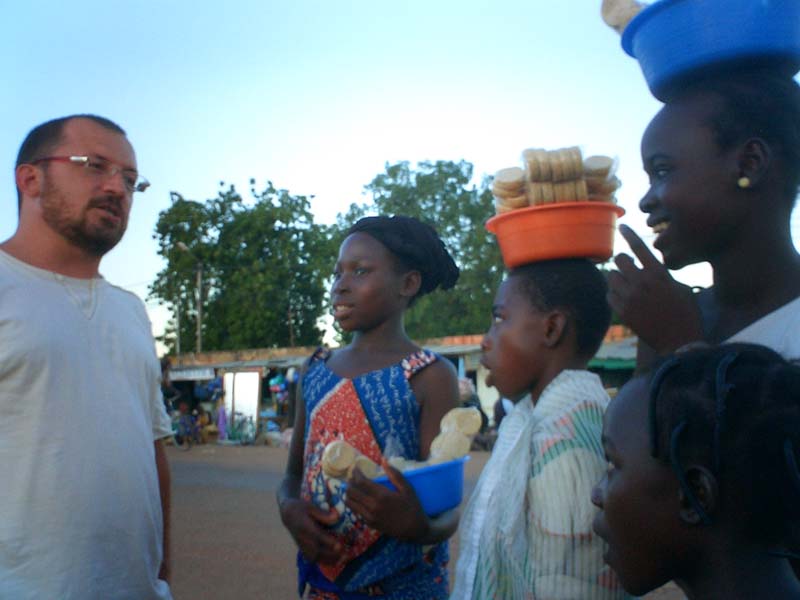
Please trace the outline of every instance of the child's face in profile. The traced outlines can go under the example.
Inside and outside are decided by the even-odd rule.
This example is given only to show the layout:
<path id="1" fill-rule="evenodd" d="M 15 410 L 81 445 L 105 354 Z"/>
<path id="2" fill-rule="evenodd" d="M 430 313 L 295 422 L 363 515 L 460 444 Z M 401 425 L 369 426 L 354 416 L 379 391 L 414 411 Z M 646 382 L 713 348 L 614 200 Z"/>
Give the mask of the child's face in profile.
<path id="1" fill-rule="evenodd" d="M 651 456 L 648 429 L 648 379 L 639 377 L 625 385 L 609 406 L 604 417 L 603 444 L 608 464 L 607 473 L 592 491 L 592 501 L 600 510 L 594 520 L 594 531 L 609 544 L 603 559 L 618 575 L 626 591 L 635 595 L 641 595 L 666 583 L 687 568 L 680 562 L 692 559 L 688 557 L 680 533 L 684 529 L 679 516 L 680 510 L 678 484 L 671 467 Z"/>
<path id="2" fill-rule="evenodd" d="M 481 343 L 481 362 L 490 372 L 487 378 L 487 385 L 494 386 L 502 396 L 516 400 L 532 389 L 541 370 L 540 349 L 542 324 L 544 315 L 534 307 L 531 301 L 521 288 L 518 278 L 509 277 L 502 283 L 497 292 L 492 309 L 492 324 Z"/>
<path id="3" fill-rule="evenodd" d="M 709 123 L 720 101 L 711 95 L 706 94 L 688 98 L 665 106 L 651 122 L 644 134 L 641 145 L 643 166 L 649 177 L 650 189 L 640 202 L 640 209 L 648 214 L 647 222 L 656 235 L 653 246 L 661 252 L 666 266 L 673 269 L 707 260 L 710 253 L 724 244 L 724 236 L 731 234 L 732 226 L 743 218 L 732 205 L 738 177 L 734 148 L 723 152 L 717 143 Z"/>

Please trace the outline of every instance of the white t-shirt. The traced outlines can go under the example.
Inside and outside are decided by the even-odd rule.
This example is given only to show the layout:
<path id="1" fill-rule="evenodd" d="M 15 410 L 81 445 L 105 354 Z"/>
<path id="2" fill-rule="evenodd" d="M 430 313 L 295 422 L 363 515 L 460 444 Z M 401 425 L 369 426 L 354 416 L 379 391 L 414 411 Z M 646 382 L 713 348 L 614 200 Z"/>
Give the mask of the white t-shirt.
<path id="1" fill-rule="evenodd" d="M 156 578 L 162 557 L 163 523 L 153 442 L 172 433 L 160 394 L 160 370 L 146 313 L 139 298 L 98 278 L 91 280 L 73 279 L 29 266 L 0 250 L 0 598 L 26 599 L 115 599 L 162 600 L 172 598 L 168 584 Z"/>
<path id="2" fill-rule="evenodd" d="M 760 344 L 769 347 L 791 362 L 800 363 L 800 296 L 753 323 L 729 338 L 726 342 L 744 342 Z"/>

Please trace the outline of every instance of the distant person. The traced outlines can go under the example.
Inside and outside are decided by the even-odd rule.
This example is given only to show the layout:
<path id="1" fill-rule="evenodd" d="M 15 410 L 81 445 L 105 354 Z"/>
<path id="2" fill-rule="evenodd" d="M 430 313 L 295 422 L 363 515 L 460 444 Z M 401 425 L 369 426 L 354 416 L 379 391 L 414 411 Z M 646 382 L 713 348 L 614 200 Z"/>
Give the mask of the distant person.
<path id="1" fill-rule="evenodd" d="M 651 363 L 655 355 L 665 355 L 693 341 L 759 343 L 772 348 L 791 361 L 800 362 L 800 256 L 792 241 L 790 221 L 800 182 L 800 87 L 794 79 L 764 70 L 753 72 L 736 68 L 688 82 L 676 90 L 646 129 L 641 144 L 643 165 L 650 179 L 650 188 L 639 204 L 655 234 L 654 246 L 664 256 L 661 264 L 632 230 L 623 226 L 622 232 L 642 265 L 640 269 L 627 254 L 616 256 L 617 271 L 609 275 L 611 306 L 642 340 L 639 362 L 643 367 Z M 713 269 L 713 286 L 696 293 L 673 279 L 668 271 L 708 261 Z"/>
<path id="2" fill-rule="evenodd" d="M 600 346 L 612 316 L 605 299 L 607 290 L 604 276 L 586 259 L 562 259 L 528 264 L 512 269 L 495 294 L 492 325 L 481 342 L 481 363 L 490 371 L 486 381 L 516 405 L 503 419 L 494 449 L 469 500 L 461 526 L 460 549 L 452 598 L 462 600 L 515 600 L 564 598 L 606 600 L 627 597 L 613 574 L 603 563 L 604 542 L 592 533 L 592 521 L 596 512 L 588 494 L 607 468 L 601 442 L 602 417 L 609 400 L 598 376 L 585 368 Z"/>
<path id="3" fill-rule="evenodd" d="M 628 592 L 642 596 L 673 579 L 692 600 L 799 599 L 800 585 L 786 560 L 800 549 L 800 366 L 792 365 L 768 348 L 749 344 L 733 344 L 678 353 L 659 363 L 655 371 L 639 376 L 625 385 L 609 406 L 602 431 L 609 468 L 591 495 L 599 510 L 593 529 L 608 542 L 607 560 Z"/>
<path id="4" fill-rule="evenodd" d="M 351 344 L 336 350 L 319 349 L 311 358 L 298 384 L 301 388 L 285 477 L 278 494 L 281 518 L 298 545 L 299 591 L 311 600 L 324 600 L 378 597 L 388 600 L 436 600 L 448 598 L 448 538 L 458 529 L 457 509 L 432 518 L 424 514 L 417 496 L 399 471 L 385 465 L 396 492 L 369 480 L 357 470 L 349 480 L 346 495 L 321 469 L 321 456 L 328 442 L 342 438 L 378 464 L 391 455 L 417 460 L 426 459 L 443 415 L 458 405 L 457 376 L 451 362 L 411 342 L 404 329 L 404 312 L 420 297 L 438 288 L 451 289 L 459 276 L 459 270 L 433 228 L 411 217 L 365 217 L 352 226 L 340 247 L 331 292 L 334 319 L 344 331 L 353 333 Z"/>
<path id="5" fill-rule="evenodd" d="M 170 414 L 177 409 L 177 402 L 182 396 L 181 392 L 174 385 L 171 380 L 171 361 L 169 357 L 165 356 L 161 360 L 160 364 L 161 368 L 161 392 L 166 411 Z"/>
<path id="6" fill-rule="evenodd" d="M 122 128 L 107 119 L 91 115 L 76 115 L 46 122 L 30 131 L 19 151 L 15 171 L 20 220 L 15 234 L 0 245 L 0 492 L 0 597 L 18 600 L 169 599 L 169 470 L 161 439 L 172 434 L 160 391 L 160 369 L 144 304 L 136 296 L 108 283 L 98 272 L 102 257 L 119 242 L 125 231 L 134 193 L 147 187 L 138 174 L 135 153 Z"/>

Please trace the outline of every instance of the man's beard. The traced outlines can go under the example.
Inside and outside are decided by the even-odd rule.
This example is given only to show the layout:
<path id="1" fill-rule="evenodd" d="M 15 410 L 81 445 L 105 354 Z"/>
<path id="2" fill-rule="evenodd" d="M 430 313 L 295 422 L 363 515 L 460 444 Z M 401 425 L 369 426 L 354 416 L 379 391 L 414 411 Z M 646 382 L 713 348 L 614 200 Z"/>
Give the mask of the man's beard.
<path id="1" fill-rule="evenodd" d="M 93 256 L 101 257 L 115 246 L 121 239 L 127 227 L 127 218 L 121 205 L 123 200 L 107 196 L 91 198 L 87 205 L 81 210 L 78 216 L 70 215 L 67 211 L 67 204 L 61 191 L 49 182 L 45 182 L 41 197 L 42 201 L 42 215 L 45 222 L 55 231 L 72 244 Z M 109 205 L 116 207 L 121 221 L 117 224 L 108 224 L 102 219 L 103 225 L 90 225 L 88 221 L 88 211 L 95 207 Z"/>

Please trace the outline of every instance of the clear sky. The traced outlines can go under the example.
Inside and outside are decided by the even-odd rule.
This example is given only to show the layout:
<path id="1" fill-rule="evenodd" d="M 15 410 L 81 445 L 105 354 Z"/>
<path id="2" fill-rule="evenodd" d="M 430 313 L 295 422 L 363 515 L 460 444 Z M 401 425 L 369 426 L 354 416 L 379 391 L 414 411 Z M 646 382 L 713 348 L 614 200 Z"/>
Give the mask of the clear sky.
<path id="1" fill-rule="evenodd" d="M 621 50 L 619 36 L 601 21 L 599 0 L 338 0 L 232 0 L 216 3 L 164 0 L 60 2 L 56 0 L 0 1 L 0 66 L 4 81 L 0 101 L 0 240 L 12 235 L 18 218 L 12 168 L 20 143 L 31 127 L 51 118 L 84 111 L 107 116 L 126 129 L 136 151 L 140 170 L 153 186 L 136 197 L 126 238 L 104 260 L 100 271 L 109 280 L 146 298 L 147 286 L 162 267 L 152 235 L 159 212 L 168 207 L 170 190 L 199 201 L 215 196 L 222 180 L 246 193 L 250 176 L 261 190 L 267 180 L 296 194 L 313 194 L 312 207 L 319 222 L 330 222 L 351 203 L 364 201 L 363 187 L 391 161 L 466 160 L 474 164 L 477 178 L 520 163 L 520 151 L 527 147 L 581 146 L 585 154 L 602 153 L 619 157 L 620 203 L 628 212 L 620 221 L 649 234 L 636 204 L 647 188 L 639 154 L 640 135 L 660 104 L 649 95 L 637 63 Z M 688 283 L 709 284 L 708 268 L 693 266 L 676 274 Z M 164 311 L 147 302 L 157 334 L 164 325 Z M 616 250 L 626 249 L 619 237 Z"/>

